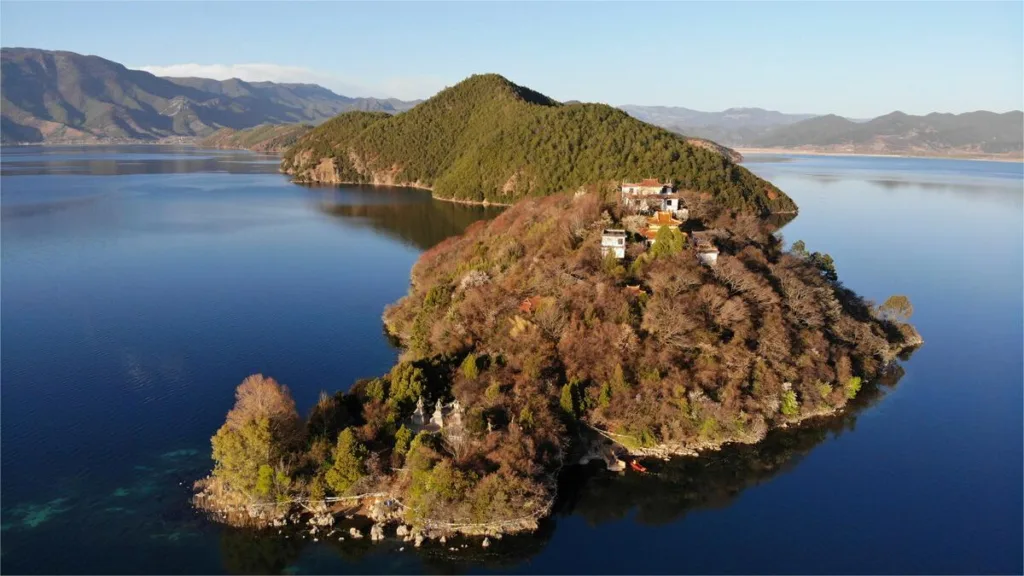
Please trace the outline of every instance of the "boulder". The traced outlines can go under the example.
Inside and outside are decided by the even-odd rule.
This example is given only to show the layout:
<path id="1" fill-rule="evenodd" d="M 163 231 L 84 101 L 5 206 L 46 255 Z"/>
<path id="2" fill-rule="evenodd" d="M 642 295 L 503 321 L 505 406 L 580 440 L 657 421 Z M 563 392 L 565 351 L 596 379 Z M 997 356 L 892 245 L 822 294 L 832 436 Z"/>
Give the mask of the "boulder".
<path id="1" fill-rule="evenodd" d="M 486 538 L 486 536 L 482 543 L 482 547 L 486 548 L 490 546 L 490 542 L 489 538 Z"/>
<path id="2" fill-rule="evenodd" d="M 370 534 L 371 540 L 375 542 L 380 541 L 384 539 L 384 532 L 383 527 L 379 524 L 374 524 L 370 530 Z"/>
<path id="3" fill-rule="evenodd" d="M 409 533 L 409 529 L 407 526 L 403 525 L 399 525 L 396 530 L 396 536 L 400 537 L 404 537 L 408 535 Z"/>
<path id="4" fill-rule="evenodd" d="M 359 539 L 363 537 L 362 533 L 357 529 L 357 528 L 353 527 L 350 530 L 350 535 L 352 538 Z"/>

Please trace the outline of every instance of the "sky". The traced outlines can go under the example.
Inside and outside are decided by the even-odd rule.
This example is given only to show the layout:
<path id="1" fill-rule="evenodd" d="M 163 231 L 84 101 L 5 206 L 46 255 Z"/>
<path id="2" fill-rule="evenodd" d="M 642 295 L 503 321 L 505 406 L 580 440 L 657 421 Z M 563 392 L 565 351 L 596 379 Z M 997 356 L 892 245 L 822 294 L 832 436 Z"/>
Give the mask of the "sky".
<path id="1" fill-rule="evenodd" d="M 759 107 L 793 113 L 835 114 L 864 119 L 897 110 L 910 113 L 1024 110 L 1024 2 L 447 2 L 152 2 L 57 2 L 2 0 L 0 4 L 0 41 L 1 45 L 65 50 L 96 55 L 157 74 L 317 83 L 347 96 L 387 96 L 407 99 L 426 98 L 474 73 L 496 72 L 559 100 L 673 106 L 712 111 L 735 107 Z"/>

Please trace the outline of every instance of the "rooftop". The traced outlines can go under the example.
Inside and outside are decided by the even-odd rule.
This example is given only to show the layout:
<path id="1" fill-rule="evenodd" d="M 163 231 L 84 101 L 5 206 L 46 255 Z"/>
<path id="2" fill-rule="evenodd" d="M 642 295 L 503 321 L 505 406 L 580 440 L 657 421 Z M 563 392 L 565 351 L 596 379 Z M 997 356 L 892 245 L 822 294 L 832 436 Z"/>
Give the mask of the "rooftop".
<path id="1" fill-rule="evenodd" d="M 626 236 L 626 231 L 622 229 L 605 229 L 602 234 L 605 236 L 612 236 L 616 237 L 621 236 L 623 237 Z"/>
<path id="2" fill-rule="evenodd" d="M 682 221 L 675 219 L 670 211 L 659 211 L 655 216 L 648 219 L 648 224 L 652 226 L 679 226 L 682 222 Z"/>

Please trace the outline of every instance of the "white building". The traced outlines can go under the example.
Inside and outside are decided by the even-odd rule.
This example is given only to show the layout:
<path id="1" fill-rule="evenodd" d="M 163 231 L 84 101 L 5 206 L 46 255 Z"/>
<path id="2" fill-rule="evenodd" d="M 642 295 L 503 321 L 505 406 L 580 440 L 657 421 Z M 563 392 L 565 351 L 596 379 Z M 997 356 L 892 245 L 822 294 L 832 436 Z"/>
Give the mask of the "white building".
<path id="1" fill-rule="evenodd" d="M 717 262 L 719 251 L 714 245 L 707 243 L 709 244 L 700 244 L 697 248 L 697 255 L 698 259 L 703 265 L 714 266 Z"/>
<path id="2" fill-rule="evenodd" d="M 601 247 L 601 251 L 602 257 L 606 256 L 610 252 L 614 254 L 616 258 L 621 259 L 625 257 L 626 234 L 626 230 L 616 229 L 607 229 L 602 232 Z"/>
<path id="3" fill-rule="evenodd" d="M 657 195 L 665 193 L 670 193 L 672 189 L 671 183 L 662 183 L 656 179 L 644 179 L 638 183 L 629 183 L 623 182 L 621 185 L 621 192 L 625 195 L 638 196 L 653 195 Z"/>
<path id="4" fill-rule="evenodd" d="M 662 183 L 656 179 L 645 179 L 638 183 L 631 183 L 623 182 L 620 187 L 622 204 L 641 211 L 669 211 L 675 213 L 685 220 L 688 216 L 688 212 L 684 206 L 682 200 L 675 192 L 671 182 Z"/>

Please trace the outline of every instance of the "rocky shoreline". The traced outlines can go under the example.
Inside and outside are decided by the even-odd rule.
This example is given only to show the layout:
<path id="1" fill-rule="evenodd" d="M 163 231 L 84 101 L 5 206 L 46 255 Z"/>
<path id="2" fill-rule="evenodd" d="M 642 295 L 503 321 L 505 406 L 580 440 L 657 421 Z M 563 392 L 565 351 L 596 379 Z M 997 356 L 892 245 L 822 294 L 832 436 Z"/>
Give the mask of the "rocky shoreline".
<path id="1" fill-rule="evenodd" d="M 218 498 L 204 482 L 207 478 L 195 483 L 198 491 L 193 501 L 196 507 L 212 514 L 217 520 L 236 525 L 246 525 L 266 530 L 291 528 L 316 541 L 329 538 L 359 540 L 366 538 L 375 543 L 394 539 L 418 548 L 431 540 L 444 547 L 448 540 L 457 537 L 477 538 L 484 549 L 507 535 L 536 532 L 541 520 L 550 515 L 554 507 L 554 500 L 533 514 L 516 519 L 472 524 L 456 524 L 424 519 L 418 527 L 408 523 L 403 516 L 404 506 L 394 493 L 380 492 L 317 502 L 296 502 L 273 509 L 240 505 L 229 506 L 210 505 Z M 581 429 L 593 431 L 589 438 L 578 435 L 575 462 L 584 467 L 595 461 L 604 461 L 606 470 L 618 473 L 628 473 L 625 461 L 641 458 L 669 461 L 678 458 L 699 458 L 708 453 L 720 451 L 728 445 L 752 445 L 760 443 L 774 429 L 800 428 L 841 416 L 851 407 L 848 402 L 840 406 L 813 409 L 788 418 L 784 423 L 773 428 L 767 426 L 755 427 L 746 435 L 730 436 L 683 445 L 661 444 L 646 447 L 629 445 L 615 440 L 619 435 L 585 423 Z M 924 342 L 918 334 L 899 349 L 890 352 L 892 358 L 913 351 Z M 891 359 L 873 381 L 865 382 L 865 386 L 877 387 L 879 379 L 897 364 Z"/>

